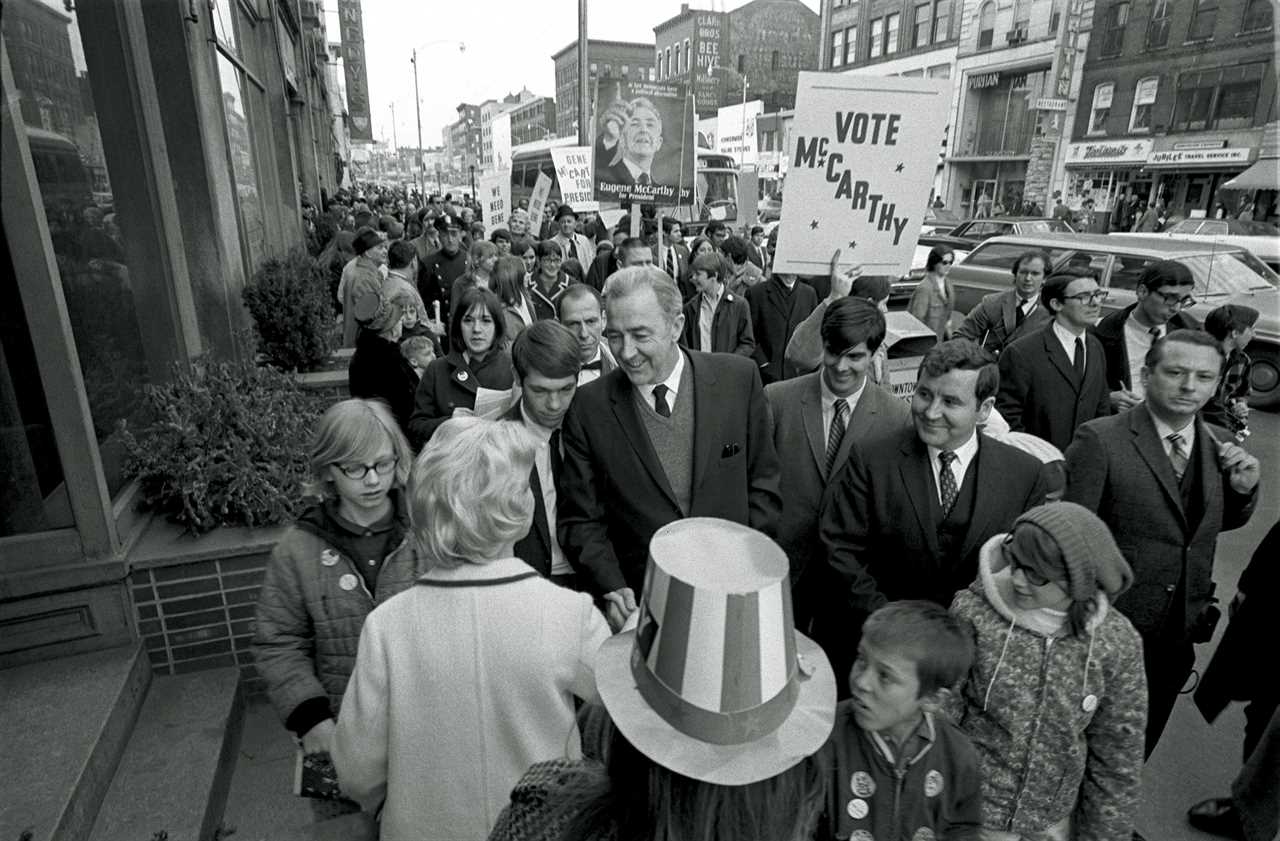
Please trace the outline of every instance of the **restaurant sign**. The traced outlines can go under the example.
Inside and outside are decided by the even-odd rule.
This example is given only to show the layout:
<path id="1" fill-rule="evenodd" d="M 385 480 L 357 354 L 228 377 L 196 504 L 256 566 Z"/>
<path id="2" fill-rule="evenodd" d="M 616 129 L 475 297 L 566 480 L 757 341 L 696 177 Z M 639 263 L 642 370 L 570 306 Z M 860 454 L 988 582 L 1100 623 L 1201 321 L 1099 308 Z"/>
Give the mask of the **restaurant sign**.
<path id="1" fill-rule="evenodd" d="M 1128 164 L 1139 165 L 1147 161 L 1151 144 L 1149 140 L 1120 140 L 1101 142 L 1081 142 L 1069 144 L 1066 166 L 1085 166 L 1103 164 Z"/>

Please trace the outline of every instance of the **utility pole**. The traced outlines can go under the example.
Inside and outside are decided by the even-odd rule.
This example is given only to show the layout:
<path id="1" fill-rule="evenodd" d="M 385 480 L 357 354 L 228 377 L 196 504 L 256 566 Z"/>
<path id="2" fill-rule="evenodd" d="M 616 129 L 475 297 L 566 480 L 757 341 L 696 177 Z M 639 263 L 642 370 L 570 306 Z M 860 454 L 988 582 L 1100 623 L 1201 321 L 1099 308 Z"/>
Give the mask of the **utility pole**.
<path id="1" fill-rule="evenodd" d="M 423 172 L 422 149 L 421 121 L 420 112 L 420 98 L 418 84 L 418 67 L 416 57 L 417 51 L 414 47 L 411 60 L 414 70 L 415 108 L 417 127 L 417 150 L 418 164 L 417 168 L 419 191 L 420 196 L 425 194 L 425 177 Z"/>
<path id="2" fill-rule="evenodd" d="M 398 151 L 398 143 L 396 131 L 395 116 L 395 105 L 394 101 L 390 105 L 392 122 L 393 144 L 393 150 Z"/>
<path id="3" fill-rule="evenodd" d="M 588 0 L 578 0 L 578 46 L 577 50 L 579 95 L 578 100 L 578 136 L 577 141 L 579 146 L 591 146 L 589 121 L 591 96 L 588 87 L 588 25 L 587 10 Z"/>

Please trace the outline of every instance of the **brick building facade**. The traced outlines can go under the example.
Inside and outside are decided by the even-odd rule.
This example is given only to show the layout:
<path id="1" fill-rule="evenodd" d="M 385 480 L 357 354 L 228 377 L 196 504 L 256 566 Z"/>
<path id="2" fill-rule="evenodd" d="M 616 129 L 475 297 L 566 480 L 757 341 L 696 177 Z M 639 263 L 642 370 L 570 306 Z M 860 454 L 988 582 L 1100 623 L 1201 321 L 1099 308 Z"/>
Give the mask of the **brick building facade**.
<path id="1" fill-rule="evenodd" d="M 653 44 L 590 39 L 588 43 L 589 85 L 597 79 L 622 78 L 637 80 L 652 80 L 655 76 Z M 555 66 L 557 116 L 556 134 L 561 137 L 575 136 L 578 130 L 579 88 L 577 53 L 577 40 L 551 55 Z"/>
<path id="2" fill-rule="evenodd" d="M 797 0 L 755 0 L 727 13 L 728 23 L 727 53 L 721 62 L 734 72 L 718 73 L 722 78 L 722 100 L 725 105 L 741 101 L 743 75 L 748 82 L 747 100 L 763 100 L 765 113 L 794 108 L 798 72 L 818 69 L 819 15 Z"/>

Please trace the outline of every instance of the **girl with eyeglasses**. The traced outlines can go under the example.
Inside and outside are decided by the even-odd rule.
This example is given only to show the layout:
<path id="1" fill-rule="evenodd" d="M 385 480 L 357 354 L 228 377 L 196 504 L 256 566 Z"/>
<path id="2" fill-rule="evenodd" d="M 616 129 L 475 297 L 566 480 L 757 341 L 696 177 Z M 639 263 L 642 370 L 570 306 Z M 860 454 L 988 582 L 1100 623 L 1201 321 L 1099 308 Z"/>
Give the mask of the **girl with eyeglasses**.
<path id="1" fill-rule="evenodd" d="M 950 319 L 955 307 L 955 292 L 947 276 L 955 258 L 954 252 L 947 246 L 935 246 L 930 252 L 926 261 L 926 276 L 917 284 L 906 309 L 935 333 L 939 341 L 945 341 L 950 335 Z"/>
<path id="2" fill-rule="evenodd" d="M 328 754 L 342 700 L 355 661 L 362 625 L 374 607 L 411 586 L 422 570 L 408 536 L 408 514 L 402 494 L 414 457 L 387 405 L 380 401 L 352 398 L 331 406 L 318 421 L 310 451 L 310 479 L 302 492 L 315 500 L 283 535 L 268 562 L 257 605 L 256 628 L 251 648 L 256 666 L 277 713 L 308 755 Z M 315 801 L 319 815 L 341 813 L 345 809 Z"/>
<path id="3" fill-rule="evenodd" d="M 983 775 L 983 841 L 1065 841 L 1069 839 L 1130 839 L 1138 804 L 1143 763 L 1147 694 L 1140 636 L 1128 618 L 1114 606 L 1134 577 L 1106 524 L 1090 510 L 1071 502 L 1053 502 L 1031 509 L 1016 520 L 1010 533 L 995 535 L 980 549 L 978 579 L 954 597 L 950 611 L 970 621 L 976 630 L 977 653 L 961 695 L 957 721 L 975 745 Z"/>

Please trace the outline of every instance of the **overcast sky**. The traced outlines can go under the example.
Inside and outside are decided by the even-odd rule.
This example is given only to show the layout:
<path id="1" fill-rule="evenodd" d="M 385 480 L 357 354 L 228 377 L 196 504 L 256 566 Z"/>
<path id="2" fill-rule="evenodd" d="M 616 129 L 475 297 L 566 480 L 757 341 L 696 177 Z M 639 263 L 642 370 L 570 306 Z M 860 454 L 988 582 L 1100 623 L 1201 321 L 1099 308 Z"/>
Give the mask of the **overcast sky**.
<path id="1" fill-rule="evenodd" d="M 423 146 L 429 148 L 441 145 L 441 129 L 456 119 L 455 106 L 461 102 L 479 103 L 527 87 L 537 95 L 555 96 L 553 54 L 576 39 L 577 0 L 432 0 L 418 3 L 405 0 L 362 0 L 372 118 L 376 138 L 392 139 L 391 105 L 395 104 L 395 138 L 401 146 L 415 146 L 416 132 L 412 65 L 409 59 L 414 47 L 419 47 L 419 79 Z M 590 38 L 654 43 L 653 27 L 680 13 L 681 0 L 590 0 L 588 18 Z M 728 11 L 746 4 L 747 0 L 690 0 L 691 8 Z M 330 18 L 330 38 L 336 38 L 336 0 L 325 0 L 325 7 L 335 12 Z M 820 0 L 801 0 L 817 12 Z"/>

